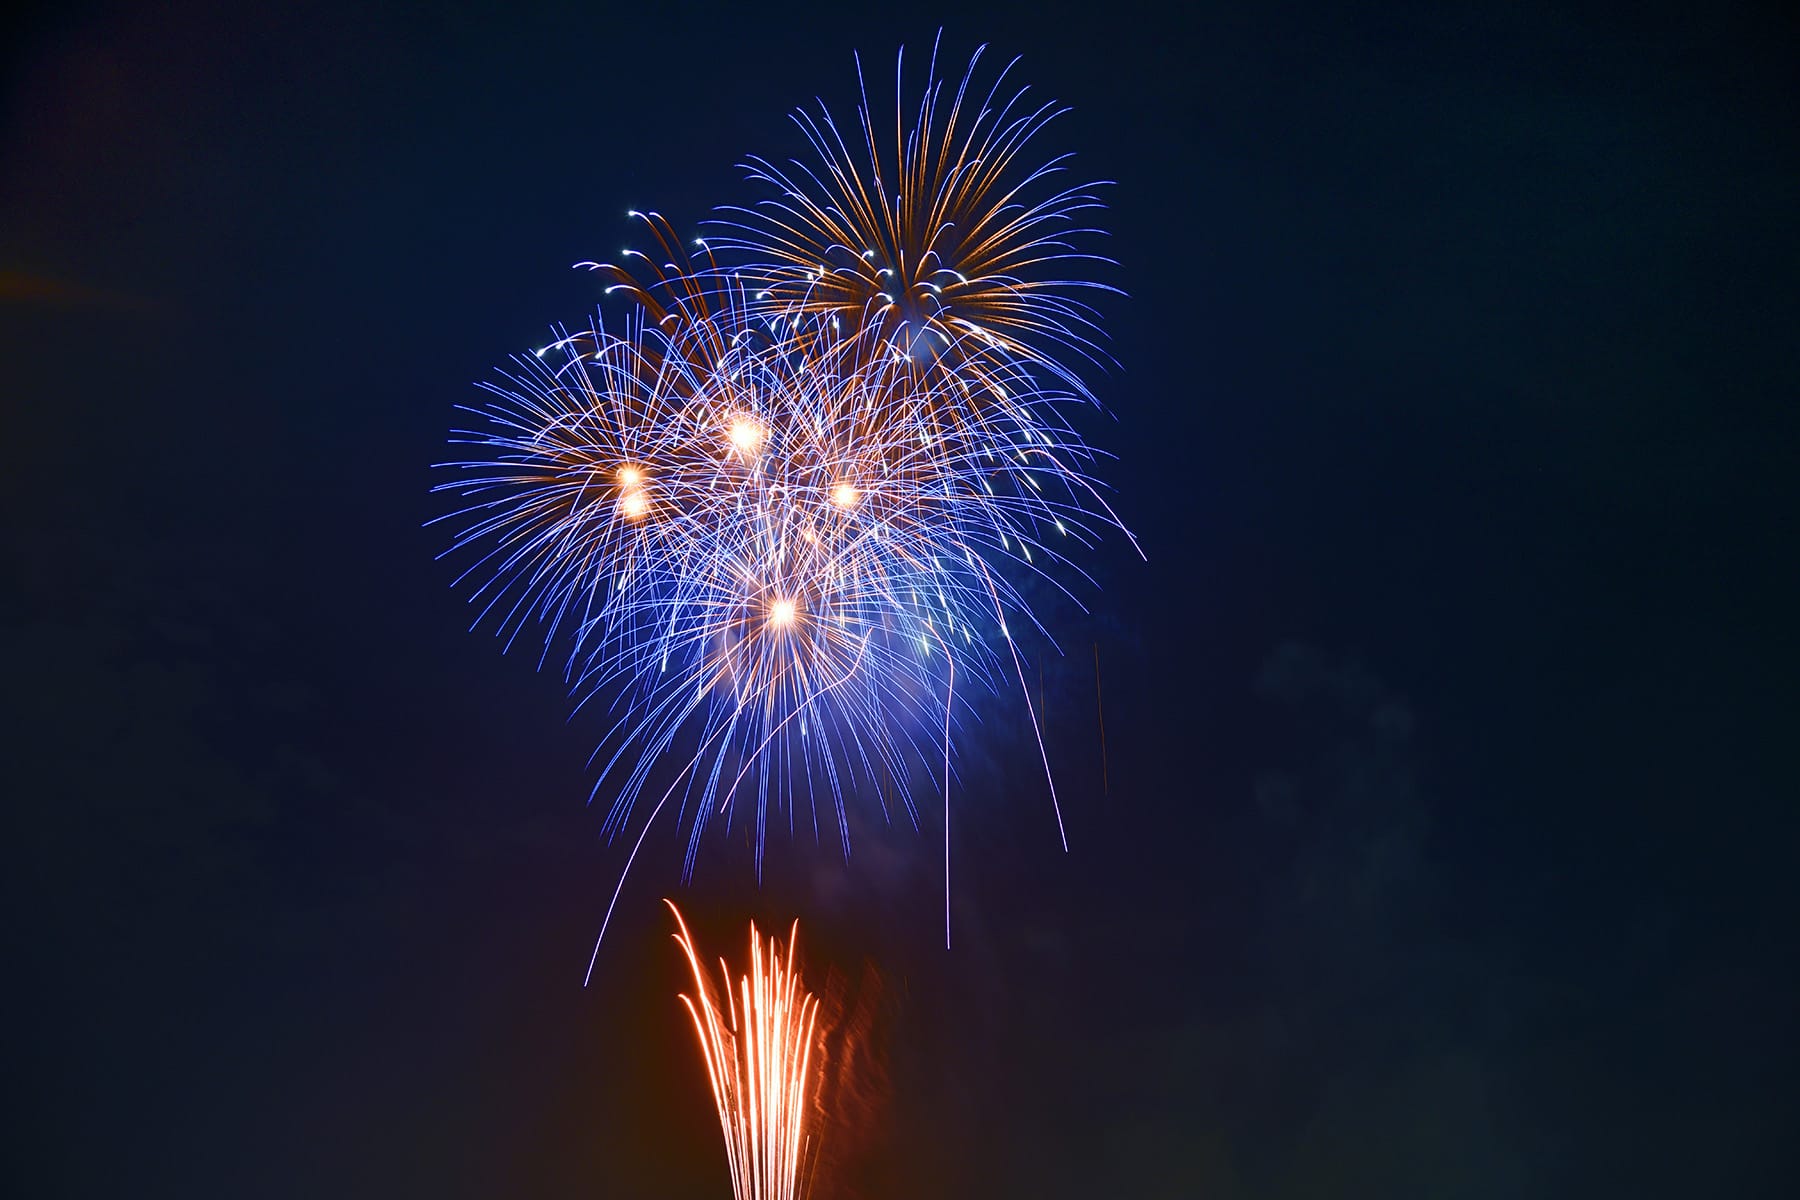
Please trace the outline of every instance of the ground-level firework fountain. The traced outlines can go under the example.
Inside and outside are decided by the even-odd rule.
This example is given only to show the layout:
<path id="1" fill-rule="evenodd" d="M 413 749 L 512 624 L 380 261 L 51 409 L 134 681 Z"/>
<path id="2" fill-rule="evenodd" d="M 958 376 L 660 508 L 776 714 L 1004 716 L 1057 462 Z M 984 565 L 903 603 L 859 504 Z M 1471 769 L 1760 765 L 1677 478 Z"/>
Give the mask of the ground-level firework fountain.
<path id="1" fill-rule="evenodd" d="M 728 966 L 719 960 L 721 995 L 715 995 L 681 914 L 666 900 L 680 930 L 674 937 L 685 954 L 694 979 L 695 996 L 682 995 L 701 1046 L 725 1142 L 736 1200 L 795 1200 L 804 1194 L 807 1169 L 817 1146 L 816 1123 L 811 1122 L 819 1086 L 817 1049 L 819 1001 L 803 988 L 795 964 L 797 920 L 791 928 L 785 949 L 773 936 L 766 939 L 750 924 L 750 964 L 734 993 Z"/>

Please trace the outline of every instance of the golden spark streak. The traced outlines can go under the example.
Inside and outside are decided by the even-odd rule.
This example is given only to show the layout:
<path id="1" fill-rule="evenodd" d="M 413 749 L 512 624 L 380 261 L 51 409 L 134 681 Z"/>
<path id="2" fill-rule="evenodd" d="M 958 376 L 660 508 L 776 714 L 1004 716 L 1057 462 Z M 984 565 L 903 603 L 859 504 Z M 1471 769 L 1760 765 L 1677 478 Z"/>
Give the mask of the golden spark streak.
<path id="1" fill-rule="evenodd" d="M 763 939 L 753 923 L 750 927 L 750 970 L 733 994 L 729 969 L 719 961 L 725 1006 L 717 1004 L 686 925 L 673 903 L 665 900 L 680 929 L 674 938 L 684 952 L 695 982 L 695 996 L 680 995 L 698 1035 L 724 1137 L 735 1200 L 799 1200 L 805 1190 L 804 1169 L 812 1136 L 806 1123 L 818 1084 L 811 1067 L 818 1017 L 818 999 L 803 990 L 795 963 L 797 920 L 791 928 L 785 954 L 775 938 Z"/>

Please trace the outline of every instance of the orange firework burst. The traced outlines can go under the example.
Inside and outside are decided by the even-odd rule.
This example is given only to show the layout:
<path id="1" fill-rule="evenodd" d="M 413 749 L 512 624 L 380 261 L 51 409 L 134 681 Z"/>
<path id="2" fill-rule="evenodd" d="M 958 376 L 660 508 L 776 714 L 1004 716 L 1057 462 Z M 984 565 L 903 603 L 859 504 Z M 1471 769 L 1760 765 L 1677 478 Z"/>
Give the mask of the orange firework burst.
<path id="1" fill-rule="evenodd" d="M 724 1006 L 715 999 L 683 919 L 672 902 L 666 901 L 680 929 L 675 938 L 686 956 L 694 978 L 696 996 L 681 995 L 700 1041 L 724 1137 L 736 1200 L 797 1200 L 804 1192 L 806 1168 L 816 1137 L 807 1126 L 819 1083 L 814 1058 L 819 1001 L 803 989 L 795 965 L 797 920 L 791 928 L 785 952 L 775 938 L 763 939 L 753 922 L 750 927 L 750 969 L 733 993 L 728 966 L 720 959 Z"/>

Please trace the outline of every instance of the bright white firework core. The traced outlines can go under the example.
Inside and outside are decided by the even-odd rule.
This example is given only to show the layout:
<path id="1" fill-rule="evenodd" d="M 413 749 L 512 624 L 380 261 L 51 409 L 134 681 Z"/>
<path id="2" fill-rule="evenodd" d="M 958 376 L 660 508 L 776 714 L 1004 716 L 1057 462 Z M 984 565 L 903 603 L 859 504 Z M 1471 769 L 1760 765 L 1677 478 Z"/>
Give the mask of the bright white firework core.
<path id="1" fill-rule="evenodd" d="M 728 432 L 729 439 L 734 448 L 745 455 L 753 453 L 759 448 L 764 436 L 764 430 L 754 419 L 747 416 L 739 416 L 734 418 Z"/>
<path id="2" fill-rule="evenodd" d="M 771 625 L 779 628 L 789 626 L 794 622 L 797 610 L 795 601 L 791 599 L 777 599 L 770 606 L 769 621 Z"/>
<path id="3" fill-rule="evenodd" d="M 848 508 L 854 506 L 859 497 L 859 491 L 849 483 L 839 483 L 832 490 L 831 497 L 833 504 L 841 508 Z"/>

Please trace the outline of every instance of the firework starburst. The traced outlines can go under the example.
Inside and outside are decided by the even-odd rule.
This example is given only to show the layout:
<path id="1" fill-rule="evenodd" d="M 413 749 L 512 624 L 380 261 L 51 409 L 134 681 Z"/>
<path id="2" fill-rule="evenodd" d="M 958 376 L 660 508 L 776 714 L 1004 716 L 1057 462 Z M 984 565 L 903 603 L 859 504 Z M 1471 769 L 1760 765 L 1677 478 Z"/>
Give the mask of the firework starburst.
<path id="1" fill-rule="evenodd" d="M 935 74 L 935 54 L 916 117 L 882 138 L 866 96 L 851 140 L 825 115 L 801 118 L 820 162 L 784 171 L 758 159 L 752 173 L 779 193 L 760 207 L 726 210 L 727 236 L 683 248 L 662 216 L 636 212 L 652 249 L 591 267 L 630 308 L 622 320 L 563 331 L 492 381 L 446 490 L 462 496 L 456 540 L 480 615 L 510 646 L 530 637 L 542 662 L 555 661 L 580 704 L 608 712 L 595 791 L 610 788 L 606 833 L 636 835 L 626 870 L 660 812 L 688 820 L 687 874 L 712 817 L 753 821 L 758 864 L 773 817 L 830 831 L 849 853 L 848 797 L 862 791 L 898 798 L 914 821 L 913 780 L 940 780 L 948 803 L 955 733 L 970 693 L 1016 679 L 1030 706 L 1015 630 L 1038 627 L 1014 579 L 1035 574 L 1060 587 L 1081 574 L 1075 558 L 1117 522 L 1094 475 L 1098 459 L 1066 415 L 1090 398 L 1073 365 L 1097 355 L 1095 314 L 1077 297 L 1100 283 L 1062 278 L 1063 269 L 1098 260 L 1083 248 L 1093 188 L 1058 186 L 1065 159 L 1028 166 L 1027 145 L 1060 110 L 1002 90 L 1010 67 L 983 91 L 970 73 L 952 92 Z"/>

